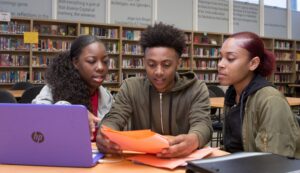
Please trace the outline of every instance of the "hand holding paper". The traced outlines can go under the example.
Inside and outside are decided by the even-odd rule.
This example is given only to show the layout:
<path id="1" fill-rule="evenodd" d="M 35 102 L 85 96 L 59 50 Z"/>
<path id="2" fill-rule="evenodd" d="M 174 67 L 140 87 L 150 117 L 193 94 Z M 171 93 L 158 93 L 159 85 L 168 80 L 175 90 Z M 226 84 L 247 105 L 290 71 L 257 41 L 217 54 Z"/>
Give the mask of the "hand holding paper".
<path id="1" fill-rule="evenodd" d="M 105 135 L 113 142 L 117 144 L 121 147 L 122 150 L 126 150 L 131 151 L 149 153 L 157 153 L 161 151 L 165 148 L 169 148 L 169 142 L 162 136 L 150 130 L 144 130 L 124 131 L 117 131 L 104 126 L 101 128 L 101 132 Z"/>
<path id="2" fill-rule="evenodd" d="M 158 152 L 157 156 L 163 158 L 167 158 L 182 157 L 186 156 L 190 154 L 194 151 L 199 147 L 199 142 L 198 137 L 195 133 L 192 133 L 188 134 L 183 134 L 175 136 L 169 137 L 167 137 L 170 146 L 168 147 L 170 148 L 163 149 L 159 154 Z"/>

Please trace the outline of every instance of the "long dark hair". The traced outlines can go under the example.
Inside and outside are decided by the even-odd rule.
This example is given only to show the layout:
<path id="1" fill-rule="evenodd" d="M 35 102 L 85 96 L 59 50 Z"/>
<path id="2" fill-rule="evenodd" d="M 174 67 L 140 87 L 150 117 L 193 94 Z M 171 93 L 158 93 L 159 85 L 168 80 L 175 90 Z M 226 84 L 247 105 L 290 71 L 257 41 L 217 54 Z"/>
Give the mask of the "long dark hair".
<path id="1" fill-rule="evenodd" d="M 260 58 L 260 63 L 256 70 L 254 72 L 261 75 L 262 76 L 266 77 L 271 75 L 274 69 L 275 65 L 275 55 L 270 51 L 264 48 L 264 44 L 262 40 L 259 36 L 254 33 L 250 32 L 240 32 L 232 35 L 228 38 L 234 38 L 239 40 L 238 45 L 242 48 L 246 49 L 249 53 L 250 57 L 249 58 L 251 59 L 257 56 L 258 57 Z"/>
<path id="2" fill-rule="evenodd" d="M 86 106 L 91 112 L 90 96 L 90 92 L 87 84 L 81 77 L 78 71 L 73 64 L 73 60 L 77 60 L 81 53 L 83 48 L 95 42 L 98 42 L 102 43 L 100 39 L 95 36 L 87 35 L 83 35 L 76 38 L 72 43 L 70 51 L 63 52 L 53 59 L 53 62 L 47 69 L 45 76 L 46 81 L 52 90 L 53 100 L 55 102 L 62 100 L 70 102 L 72 104 L 80 104 Z"/>

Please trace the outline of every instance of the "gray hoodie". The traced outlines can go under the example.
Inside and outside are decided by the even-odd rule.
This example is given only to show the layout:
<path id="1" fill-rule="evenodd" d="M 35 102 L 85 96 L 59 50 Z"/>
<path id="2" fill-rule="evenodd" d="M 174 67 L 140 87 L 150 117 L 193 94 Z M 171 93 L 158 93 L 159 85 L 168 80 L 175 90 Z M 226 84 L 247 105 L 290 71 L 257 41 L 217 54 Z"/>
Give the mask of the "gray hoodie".
<path id="1" fill-rule="evenodd" d="M 101 95 L 101 97 L 99 97 L 98 104 L 99 102 L 98 110 L 98 114 L 97 116 L 101 119 L 108 113 L 110 109 L 113 102 L 113 97 L 108 90 L 101 86 L 99 88 L 99 95 Z M 51 89 L 48 85 L 45 85 L 40 92 L 32 102 L 34 104 L 70 104 L 69 102 L 62 100 L 55 103 L 54 103 L 52 94 Z"/>

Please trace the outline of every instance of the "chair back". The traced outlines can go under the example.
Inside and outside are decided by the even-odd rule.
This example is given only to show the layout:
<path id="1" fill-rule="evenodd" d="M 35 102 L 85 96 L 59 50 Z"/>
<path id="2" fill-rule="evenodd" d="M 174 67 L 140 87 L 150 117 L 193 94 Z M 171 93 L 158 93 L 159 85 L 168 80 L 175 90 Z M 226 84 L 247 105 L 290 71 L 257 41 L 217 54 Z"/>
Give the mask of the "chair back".
<path id="1" fill-rule="evenodd" d="M 26 89 L 22 95 L 19 101 L 19 103 L 31 103 L 34 98 L 38 95 L 43 87 L 43 85 L 39 85 L 41 86 L 36 86 Z"/>
<path id="2" fill-rule="evenodd" d="M 17 82 L 12 86 L 11 90 L 25 90 L 34 86 L 34 85 L 29 82 Z"/>
<path id="3" fill-rule="evenodd" d="M 225 95 L 224 91 L 219 87 L 215 85 L 210 85 L 209 84 L 208 89 L 215 93 L 216 97 L 224 97 Z"/>
<path id="4" fill-rule="evenodd" d="M 0 90 L 0 103 L 17 103 L 17 102 L 14 96 L 9 92 L 5 90 L 1 89 Z"/>

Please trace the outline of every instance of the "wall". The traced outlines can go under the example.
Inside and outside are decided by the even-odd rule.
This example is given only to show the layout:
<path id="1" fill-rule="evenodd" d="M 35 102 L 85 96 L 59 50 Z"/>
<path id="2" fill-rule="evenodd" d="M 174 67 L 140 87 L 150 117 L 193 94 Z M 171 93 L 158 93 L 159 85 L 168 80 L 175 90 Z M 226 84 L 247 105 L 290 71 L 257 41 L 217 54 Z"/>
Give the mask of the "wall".
<path id="1" fill-rule="evenodd" d="M 209 32 L 232 33 L 247 30 L 261 35 L 262 36 L 282 38 L 300 39 L 300 34 L 299 25 L 300 17 L 299 12 L 293 12 L 289 15 L 287 9 L 276 8 L 265 6 L 263 10 L 259 4 L 255 4 L 242 2 L 238 2 L 233 0 L 37 0 L 0 0 L 0 12 L 11 12 L 12 17 L 25 17 L 45 19 L 53 19 L 101 23 L 120 24 L 124 25 L 145 26 L 161 21 L 185 30 L 189 30 Z M 260 26 L 261 22 L 263 26 Z"/>

